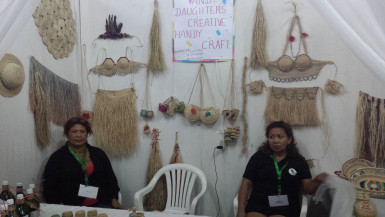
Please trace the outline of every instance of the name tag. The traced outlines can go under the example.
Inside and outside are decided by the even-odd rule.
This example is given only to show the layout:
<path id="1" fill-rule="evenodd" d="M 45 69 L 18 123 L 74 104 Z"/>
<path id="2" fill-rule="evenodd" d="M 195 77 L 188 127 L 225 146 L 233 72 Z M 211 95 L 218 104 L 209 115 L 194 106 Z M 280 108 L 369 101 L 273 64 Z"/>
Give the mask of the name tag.
<path id="1" fill-rule="evenodd" d="M 273 196 L 268 196 L 269 203 L 270 207 L 271 207 L 288 206 L 289 204 L 287 195 L 271 195 Z"/>
<path id="2" fill-rule="evenodd" d="M 90 198 L 96 199 L 97 197 L 98 191 L 98 187 L 90 186 L 86 186 L 82 184 L 80 184 L 79 193 L 78 191 L 78 196 Z"/>

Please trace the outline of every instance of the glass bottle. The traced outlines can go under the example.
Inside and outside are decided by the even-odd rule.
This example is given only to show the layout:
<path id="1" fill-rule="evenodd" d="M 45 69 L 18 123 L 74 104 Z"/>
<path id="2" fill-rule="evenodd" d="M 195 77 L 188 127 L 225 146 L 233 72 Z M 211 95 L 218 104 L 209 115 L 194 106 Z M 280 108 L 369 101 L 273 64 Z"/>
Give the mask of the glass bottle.
<path id="1" fill-rule="evenodd" d="M 17 194 L 16 207 L 16 212 L 18 216 L 19 217 L 28 217 L 30 212 L 30 207 L 25 203 L 24 196 L 23 194 Z"/>
<path id="2" fill-rule="evenodd" d="M 14 195 L 12 193 L 9 189 L 8 181 L 3 181 L 2 184 L 2 191 L 0 195 L 0 198 L 5 201 L 7 201 L 9 199 L 14 199 Z"/>
<path id="3" fill-rule="evenodd" d="M 36 184 L 29 184 L 29 189 L 32 189 L 34 194 L 35 192 L 36 194 L 35 185 Z"/>
<path id="4" fill-rule="evenodd" d="M 16 195 L 21 194 L 23 194 L 24 197 L 25 195 L 22 183 L 20 182 L 19 182 L 15 185 L 17 186 L 16 189 Z"/>
<path id="5" fill-rule="evenodd" d="M 16 210 L 15 210 L 16 208 L 14 204 L 14 199 L 9 199 L 7 200 L 8 208 L 8 217 L 17 217 Z"/>

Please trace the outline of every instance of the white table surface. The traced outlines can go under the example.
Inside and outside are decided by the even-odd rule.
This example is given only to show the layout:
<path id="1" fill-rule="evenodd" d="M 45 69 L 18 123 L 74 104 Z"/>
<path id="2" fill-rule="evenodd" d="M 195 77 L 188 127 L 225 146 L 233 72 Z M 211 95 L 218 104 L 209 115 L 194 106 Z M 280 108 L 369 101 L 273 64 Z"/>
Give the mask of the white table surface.
<path id="1" fill-rule="evenodd" d="M 50 217 L 55 214 L 57 214 L 61 216 L 62 213 L 66 211 L 72 211 L 75 217 L 75 212 L 79 210 L 83 210 L 86 212 L 86 216 L 88 210 L 96 209 L 98 212 L 98 214 L 104 213 L 108 215 L 108 217 L 128 217 L 131 212 L 127 210 L 111 209 L 99 208 L 80 206 L 69 206 L 65 205 L 49 204 L 42 203 L 40 206 L 41 211 L 40 213 L 40 217 Z M 195 215 L 191 215 L 171 214 L 159 212 L 144 212 L 144 216 L 147 217 L 188 217 L 197 216 Z"/>

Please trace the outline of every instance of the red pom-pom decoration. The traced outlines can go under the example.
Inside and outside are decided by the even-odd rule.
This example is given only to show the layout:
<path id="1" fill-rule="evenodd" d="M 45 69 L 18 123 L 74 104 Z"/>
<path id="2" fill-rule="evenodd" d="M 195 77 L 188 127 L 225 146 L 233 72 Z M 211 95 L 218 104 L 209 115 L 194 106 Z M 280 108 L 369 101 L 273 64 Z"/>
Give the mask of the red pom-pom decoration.
<path id="1" fill-rule="evenodd" d="M 292 43 L 295 39 L 295 37 L 291 35 L 289 38 L 289 39 Z"/>
<path id="2" fill-rule="evenodd" d="M 197 112 L 195 108 L 192 108 L 191 111 L 191 113 L 195 115 Z"/>
<path id="3" fill-rule="evenodd" d="M 307 33 L 303 32 L 302 35 L 304 37 L 308 37 L 309 35 Z"/>
<path id="4" fill-rule="evenodd" d="M 88 120 L 90 119 L 90 114 L 88 113 L 83 113 L 82 116 L 83 119 Z"/>

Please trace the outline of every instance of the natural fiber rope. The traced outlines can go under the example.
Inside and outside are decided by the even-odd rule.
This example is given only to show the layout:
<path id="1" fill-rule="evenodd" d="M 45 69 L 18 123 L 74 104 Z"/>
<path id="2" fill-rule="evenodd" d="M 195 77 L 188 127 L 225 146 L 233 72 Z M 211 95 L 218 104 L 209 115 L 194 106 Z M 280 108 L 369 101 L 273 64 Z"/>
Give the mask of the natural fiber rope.
<path id="1" fill-rule="evenodd" d="M 152 109 L 150 93 L 149 89 L 150 83 L 149 85 L 150 81 L 150 72 L 148 68 L 147 67 L 146 76 L 146 81 L 145 94 L 142 104 L 142 109 L 150 110 Z"/>
<path id="2" fill-rule="evenodd" d="M 289 41 L 289 39 L 292 33 L 295 23 L 297 23 L 299 28 L 300 34 L 300 44 L 302 43 L 304 48 L 304 52 L 306 55 L 308 54 L 307 49 L 307 47 L 305 39 L 302 34 L 303 32 L 303 30 L 301 22 L 299 17 L 297 13 L 296 12 L 296 6 L 297 5 L 293 4 L 295 12 L 295 13 L 291 21 L 291 24 L 287 35 L 284 49 L 282 55 L 285 55 L 286 52 L 288 47 Z"/>
<path id="3" fill-rule="evenodd" d="M 160 16 L 158 10 L 158 1 L 154 0 L 154 10 L 152 24 L 150 32 L 150 55 L 148 64 L 148 68 L 152 71 L 154 72 L 159 71 L 163 71 L 165 67 L 164 55 L 163 54 L 160 38 L 160 25 L 159 20 Z"/>
<path id="4" fill-rule="evenodd" d="M 250 67 L 254 69 L 258 68 L 259 67 L 265 67 L 267 63 L 268 59 L 266 51 L 266 27 L 263 8 L 261 0 L 258 0 L 256 12 L 255 24 L 254 25 L 252 43 L 252 51 L 250 59 Z"/>
<path id="5" fill-rule="evenodd" d="M 247 114 L 247 100 L 246 83 L 247 65 L 248 58 L 246 57 L 244 57 L 244 61 L 242 77 L 242 91 L 243 95 L 242 112 L 243 129 L 242 148 L 242 153 L 246 153 L 247 149 L 248 133 L 248 125 L 246 116 Z"/>

